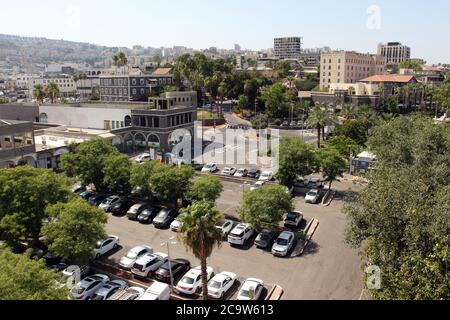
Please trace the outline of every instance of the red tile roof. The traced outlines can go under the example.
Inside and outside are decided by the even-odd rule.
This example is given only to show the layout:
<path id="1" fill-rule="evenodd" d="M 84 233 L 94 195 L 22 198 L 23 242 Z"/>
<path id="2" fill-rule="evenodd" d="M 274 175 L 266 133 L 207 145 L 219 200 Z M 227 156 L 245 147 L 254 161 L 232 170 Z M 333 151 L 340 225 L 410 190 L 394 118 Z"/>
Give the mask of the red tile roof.
<path id="1" fill-rule="evenodd" d="M 157 68 L 153 73 L 153 75 L 167 75 L 171 73 L 172 69 L 173 68 Z"/>
<path id="2" fill-rule="evenodd" d="M 384 82 L 399 83 L 408 83 L 412 81 L 416 78 L 412 75 L 375 75 L 370 77 L 360 80 L 360 82 L 378 82 L 382 83 Z"/>

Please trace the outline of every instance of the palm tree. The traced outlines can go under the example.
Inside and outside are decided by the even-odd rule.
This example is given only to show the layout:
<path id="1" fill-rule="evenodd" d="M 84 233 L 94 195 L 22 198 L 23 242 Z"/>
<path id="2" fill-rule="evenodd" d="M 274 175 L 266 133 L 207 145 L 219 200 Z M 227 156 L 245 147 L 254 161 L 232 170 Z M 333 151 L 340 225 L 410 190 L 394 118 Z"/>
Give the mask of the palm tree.
<path id="1" fill-rule="evenodd" d="M 35 86 L 34 84 L 32 95 L 33 93 L 33 97 L 36 98 L 39 103 L 43 103 L 44 97 L 45 99 L 45 94 L 44 87 L 40 84 L 36 84 Z"/>
<path id="2" fill-rule="evenodd" d="M 208 299 L 207 278 L 207 260 L 211 255 L 215 247 L 219 247 L 221 245 L 222 235 L 216 227 L 216 223 L 222 219 L 222 215 L 218 211 L 214 210 L 214 203 L 204 201 L 196 202 L 188 208 L 188 214 L 182 218 L 183 225 L 180 236 L 182 243 L 186 246 L 187 250 L 191 250 L 195 257 L 201 261 L 202 293 L 204 301 Z"/>
<path id="3" fill-rule="evenodd" d="M 128 60 L 125 54 L 121 51 L 118 54 L 114 55 L 112 59 L 113 61 L 113 65 L 119 68 L 121 68 L 127 65 L 128 64 Z"/>
<path id="4" fill-rule="evenodd" d="M 322 147 L 321 146 L 321 132 L 322 128 L 323 128 L 330 123 L 330 117 L 331 119 L 329 112 L 326 107 L 325 108 L 323 104 L 319 103 L 311 110 L 309 117 L 309 125 L 311 128 L 315 128 L 317 129 L 318 137 L 318 148 Z"/>
<path id="5" fill-rule="evenodd" d="M 347 120 L 354 119 L 354 118 L 356 114 L 356 109 L 355 105 L 351 104 L 345 104 L 342 106 L 341 115 L 341 116 L 345 118 Z"/>
<path id="6" fill-rule="evenodd" d="M 44 90 L 47 97 L 50 98 L 52 105 L 54 102 L 54 101 L 59 94 L 60 92 L 59 88 L 57 84 L 53 82 L 49 82 L 45 87 Z"/>

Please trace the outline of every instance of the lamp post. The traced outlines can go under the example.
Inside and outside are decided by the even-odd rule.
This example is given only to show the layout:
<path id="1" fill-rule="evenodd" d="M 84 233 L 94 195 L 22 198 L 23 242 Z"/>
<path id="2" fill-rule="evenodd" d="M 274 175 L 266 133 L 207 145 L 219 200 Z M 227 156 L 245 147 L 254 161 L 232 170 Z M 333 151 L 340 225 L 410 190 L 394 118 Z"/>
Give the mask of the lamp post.
<path id="1" fill-rule="evenodd" d="M 168 255 L 168 261 L 169 267 L 170 279 L 171 287 L 174 287 L 172 269 L 170 257 L 170 244 L 175 245 L 178 243 L 176 241 L 172 241 L 176 238 L 174 237 L 172 237 L 168 239 L 169 240 L 160 244 L 161 247 L 166 246 Z"/>

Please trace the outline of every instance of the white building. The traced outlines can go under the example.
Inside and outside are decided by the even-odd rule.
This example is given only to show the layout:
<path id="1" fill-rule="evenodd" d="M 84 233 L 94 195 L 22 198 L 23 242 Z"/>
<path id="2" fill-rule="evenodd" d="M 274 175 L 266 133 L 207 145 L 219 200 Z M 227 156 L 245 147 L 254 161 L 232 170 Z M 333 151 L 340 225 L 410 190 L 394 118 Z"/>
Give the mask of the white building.
<path id="1" fill-rule="evenodd" d="M 30 79 L 28 84 L 28 88 L 30 92 L 30 95 L 32 95 L 32 92 L 35 85 L 39 84 L 45 86 L 52 82 L 57 84 L 61 95 L 66 96 L 72 95 L 76 93 L 77 87 L 76 83 L 71 76 L 63 75 L 52 77 L 35 77 Z"/>
<path id="2" fill-rule="evenodd" d="M 411 48 L 398 42 L 390 42 L 386 44 L 378 44 L 378 55 L 383 55 L 386 59 L 386 64 L 391 65 L 398 65 L 404 61 L 411 59 Z"/>

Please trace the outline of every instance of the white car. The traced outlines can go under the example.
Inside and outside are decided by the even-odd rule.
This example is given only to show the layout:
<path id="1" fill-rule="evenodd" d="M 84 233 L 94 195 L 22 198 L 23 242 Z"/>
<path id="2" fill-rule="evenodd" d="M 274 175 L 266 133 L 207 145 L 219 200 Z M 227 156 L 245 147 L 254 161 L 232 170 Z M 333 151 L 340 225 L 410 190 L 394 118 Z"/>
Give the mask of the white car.
<path id="1" fill-rule="evenodd" d="M 110 300 L 136 300 L 140 298 L 145 292 L 145 289 L 141 288 L 142 287 L 133 286 L 117 292 L 109 298 L 107 299 Z"/>
<path id="2" fill-rule="evenodd" d="M 253 235 L 255 231 L 254 230 L 249 224 L 245 224 L 241 223 L 242 224 L 239 224 L 232 230 L 228 236 L 227 240 L 230 244 L 235 245 L 244 245 L 247 240 Z"/>
<path id="3" fill-rule="evenodd" d="M 182 293 L 190 295 L 195 293 L 201 288 L 202 284 L 201 270 L 201 266 L 192 269 L 186 273 L 178 283 L 175 288 L 176 291 Z M 214 275 L 213 268 L 207 266 L 207 280 L 209 281 Z"/>
<path id="4" fill-rule="evenodd" d="M 87 300 L 91 299 L 98 289 L 99 289 L 106 283 L 110 280 L 108 276 L 103 274 L 95 274 L 84 279 L 76 284 L 71 290 L 71 295 L 73 299 L 80 300 Z"/>
<path id="5" fill-rule="evenodd" d="M 212 173 L 216 172 L 218 169 L 216 164 L 214 163 L 209 163 L 211 164 L 207 164 L 202 168 L 201 172 Z"/>
<path id="6" fill-rule="evenodd" d="M 119 238 L 118 236 L 110 235 L 106 240 L 97 242 L 96 248 L 94 251 L 94 256 L 96 259 L 103 255 L 112 250 L 115 250 L 119 245 Z"/>
<path id="7" fill-rule="evenodd" d="M 250 189 L 251 191 L 256 190 L 261 188 L 265 185 L 265 181 L 258 181 L 250 187 Z"/>
<path id="8" fill-rule="evenodd" d="M 234 175 L 236 177 L 246 177 L 248 174 L 248 170 L 244 168 L 241 168 L 237 170 Z"/>
<path id="9" fill-rule="evenodd" d="M 132 268 L 137 259 L 144 255 L 149 253 L 153 253 L 153 248 L 150 247 L 145 245 L 141 245 L 135 247 L 130 250 L 129 250 L 127 254 L 121 258 L 119 264 L 121 268 L 128 270 Z"/>
<path id="10" fill-rule="evenodd" d="M 185 212 L 181 213 L 180 214 L 175 220 L 170 224 L 170 229 L 175 232 L 181 232 L 181 230 L 183 226 L 183 222 L 181 222 L 181 218 L 185 217 L 188 214 Z"/>
<path id="11" fill-rule="evenodd" d="M 275 256 L 279 256 L 283 257 L 287 256 L 289 251 L 292 247 L 294 243 L 295 239 L 295 235 L 293 232 L 287 231 L 283 231 L 278 237 L 272 247 L 271 253 Z"/>
<path id="12" fill-rule="evenodd" d="M 145 292 L 145 293 L 141 296 L 137 300 L 157 301 L 170 300 L 171 294 L 171 290 L 169 285 L 161 282 L 155 281 Z"/>
<path id="13" fill-rule="evenodd" d="M 136 158 L 136 162 L 139 163 L 145 163 L 143 162 L 148 161 L 152 160 L 152 158 L 151 154 L 147 153 L 144 153 L 142 154 L 137 157 Z"/>
<path id="14" fill-rule="evenodd" d="M 208 295 L 213 298 L 222 299 L 227 292 L 231 289 L 235 282 L 237 277 L 236 274 L 229 272 L 221 272 L 213 277 L 208 283 Z"/>
<path id="15" fill-rule="evenodd" d="M 234 224 L 233 221 L 225 219 L 220 221 L 216 224 L 216 228 L 221 232 L 223 237 L 225 237 L 230 233 L 233 228 Z"/>
<path id="16" fill-rule="evenodd" d="M 237 298 L 237 300 L 258 300 L 261 296 L 262 292 L 264 288 L 264 284 L 262 280 L 253 278 L 248 278 L 244 283 L 239 291 Z"/>
<path id="17" fill-rule="evenodd" d="M 222 172 L 223 175 L 227 175 L 232 176 L 236 173 L 236 168 L 230 167 L 225 167 Z"/>
<path id="18" fill-rule="evenodd" d="M 319 200 L 320 196 L 321 195 L 320 190 L 314 189 L 308 192 L 305 197 L 305 202 L 308 203 L 316 204 Z"/>
<path id="19" fill-rule="evenodd" d="M 259 178 L 259 181 L 271 181 L 273 178 L 273 173 L 270 171 L 266 171 L 262 172 Z"/>
<path id="20" fill-rule="evenodd" d="M 133 266 L 131 270 L 133 274 L 139 277 L 148 277 L 152 273 L 159 269 L 162 265 L 168 261 L 168 256 L 167 254 L 156 252 L 158 253 L 147 254 L 137 259 Z"/>
<path id="21" fill-rule="evenodd" d="M 285 217 L 284 222 L 285 226 L 299 227 L 300 224 L 304 217 L 303 213 L 301 212 L 295 211 L 291 211 L 293 212 L 289 212 Z"/>

